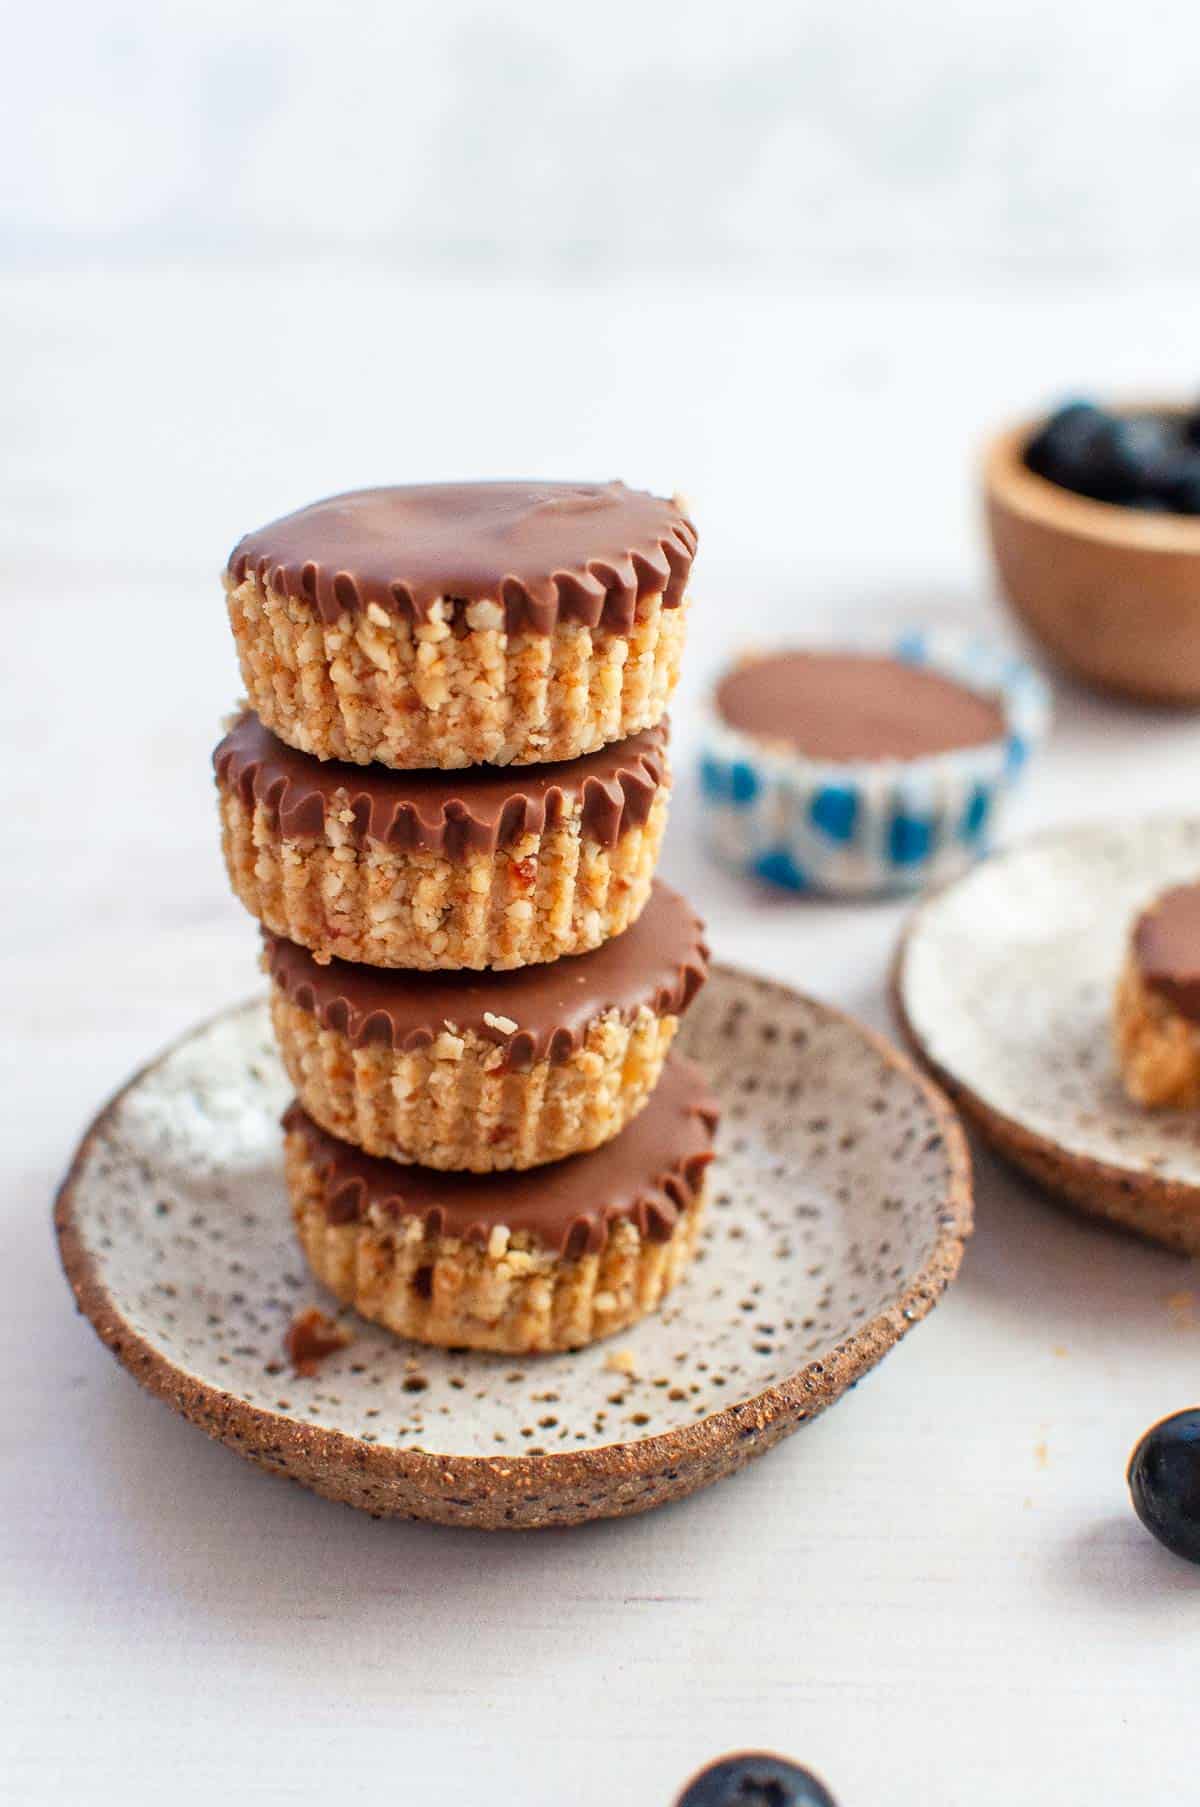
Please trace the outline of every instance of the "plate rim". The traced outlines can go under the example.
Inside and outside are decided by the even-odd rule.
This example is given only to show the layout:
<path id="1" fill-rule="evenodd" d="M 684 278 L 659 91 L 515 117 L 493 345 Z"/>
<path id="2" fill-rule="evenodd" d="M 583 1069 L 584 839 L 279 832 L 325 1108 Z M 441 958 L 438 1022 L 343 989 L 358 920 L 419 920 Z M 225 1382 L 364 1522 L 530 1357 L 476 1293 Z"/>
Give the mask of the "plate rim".
<path id="1" fill-rule="evenodd" d="M 1115 821 L 1098 817 L 1045 827 L 993 853 L 966 872 L 933 890 L 917 904 L 901 929 L 889 968 L 888 991 L 892 1014 L 907 1050 L 991 1147 L 1043 1187 L 1085 1215 L 1115 1223 L 1143 1237 L 1186 1253 L 1196 1253 L 1196 1237 L 1173 1234 L 1169 1220 L 1178 1212 L 1200 1206 L 1200 1183 L 1161 1177 L 1145 1164 L 1113 1162 L 1072 1148 L 993 1105 L 979 1091 L 934 1056 L 914 1023 L 906 1001 L 906 979 L 911 948 L 925 921 L 949 894 L 977 876 L 1042 846 L 1062 842 L 1085 831 L 1135 830 L 1156 823 L 1189 824 L 1200 834 L 1200 817 L 1184 812 L 1158 811 Z M 1164 1221 L 1148 1226 L 1139 1204 Z"/>
<path id="2" fill-rule="evenodd" d="M 76 1198 L 92 1149 L 130 1094 L 181 1048 L 219 1023 L 262 1006 L 265 993 L 241 1000 L 193 1024 L 133 1072 L 89 1121 L 55 1195 L 53 1218 L 60 1262 L 78 1308 L 102 1342 L 139 1384 L 182 1416 L 251 1460 L 335 1498 L 388 1516 L 387 1491 L 399 1484 L 408 1499 L 428 1502 L 429 1511 L 405 1510 L 399 1515 L 494 1528 L 567 1523 L 640 1511 L 685 1495 L 738 1467 L 829 1405 L 873 1366 L 931 1311 L 957 1273 L 974 1223 L 971 1159 L 965 1132 L 947 1095 L 910 1055 L 848 1013 L 794 987 L 730 963 L 714 962 L 709 972 L 798 1000 L 852 1032 L 921 1094 L 943 1140 L 948 1160 L 947 1185 L 936 1203 L 933 1246 L 925 1263 L 911 1274 L 896 1300 L 827 1350 L 818 1351 L 801 1368 L 746 1400 L 726 1406 L 697 1421 L 642 1438 L 535 1455 L 445 1455 L 372 1442 L 250 1402 L 179 1365 L 125 1319 L 102 1277 L 76 1217 Z M 357 1494 L 381 1493 L 377 1507 L 320 1481 L 347 1468 L 361 1480 Z M 557 1490 L 578 1501 L 581 1488 L 591 1509 L 561 1513 L 546 1504 L 545 1493 Z M 542 1512 L 521 1513 L 522 1503 Z"/>

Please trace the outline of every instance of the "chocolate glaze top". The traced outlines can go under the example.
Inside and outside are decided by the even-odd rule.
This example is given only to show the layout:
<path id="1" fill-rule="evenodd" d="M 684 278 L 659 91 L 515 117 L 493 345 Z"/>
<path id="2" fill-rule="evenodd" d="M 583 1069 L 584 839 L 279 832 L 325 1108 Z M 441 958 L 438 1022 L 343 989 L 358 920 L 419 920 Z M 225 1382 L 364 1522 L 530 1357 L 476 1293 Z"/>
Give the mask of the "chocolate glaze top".
<path id="1" fill-rule="evenodd" d="M 667 1241 L 685 1208 L 697 1197 L 710 1159 L 718 1115 L 717 1105 L 698 1066 L 672 1055 L 648 1104 L 616 1138 L 594 1151 L 519 1173 L 470 1174 L 401 1165 L 371 1156 L 326 1134 L 295 1101 L 284 1115 L 284 1128 L 304 1135 L 322 1185 L 325 1210 L 331 1223 L 356 1222 L 372 1212 L 394 1217 L 420 1216 L 430 1234 L 445 1234 L 486 1244 L 493 1227 L 525 1232 L 542 1244 L 571 1257 L 603 1248 L 613 1222 L 628 1218 L 648 1240 Z"/>
<path id="2" fill-rule="evenodd" d="M 261 585 L 312 604 L 327 623 L 373 602 L 410 620 L 426 619 L 438 598 L 470 603 L 489 599 L 503 605 L 507 631 L 552 632 L 560 620 L 628 632 L 640 597 L 661 594 L 665 607 L 679 606 L 696 549 L 696 530 L 674 502 L 612 483 L 492 482 L 389 487 L 350 492 L 317 502 L 244 536 L 230 556 L 226 574 L 235 585 L 253 573 Z"/>
<path id="3" fill-rule="evenodd" d="M 476 852 L 490 852 L 557 825 L 579 801 L 584 836 L 610 849 L 628 828 L 645 824 L 656 794 L 667 778 L 666 723 L 576 760 L 524 767 L 470 767 L 457 770 L 411 771 L 319 760 L 286 746 L 248 711 L 217 746 L 212 759 L 220 787 L 238 791 L 248 809 L 261 802 L 284 838 L 324 835 L 328 814 L 348 808 L 353 819 L 345 827 L 357 846 L 368 840 L 404 851 L 423 850 L 454 860 Z"/>
<path id="4" fill-rule="evenodd" d="M 1146 988 L 1160 995 L 1183 1016 L 1200 1022 L 1200 882 L 1169 889 L 1153 901 L 1136 922 L 1132 952 Z"/>
<path id="5" fill-rule="evenodd" d="M 932 670 L 886 656 L 817 650 L 775 653 L 748 661 L 722 678 L 715 694 L 718 713 L 729 726 L 761 740 L 780 742 L 810 758 L 836 763 L 917 758 L 1004 740 L 1006 726 L 1000 701 Z"/>
<path id="6" fill-rule="evenodd" d="M 521 1071 L 540 1059 L 562 1065 L 579 1050 L 591 1022 L 613 1010 L 628 1020 L 644 1005 L 658 1016 L 683 1014 L 707 977 L 707 953 L 702 922 L 678 893 L 656 880 L 649 901 L 634 925 L 593 952 L 505 972 L 402 972 L 335 960 L 322 967 L 306 950 L 264 929 L 265 963 L 275 986 L 296 1004 L 357 1047 L 376 1042 L 404 1052 L 427 1048 L 443 1030 L 472 1033 L 504 1050 L 504 1067 Z"/>

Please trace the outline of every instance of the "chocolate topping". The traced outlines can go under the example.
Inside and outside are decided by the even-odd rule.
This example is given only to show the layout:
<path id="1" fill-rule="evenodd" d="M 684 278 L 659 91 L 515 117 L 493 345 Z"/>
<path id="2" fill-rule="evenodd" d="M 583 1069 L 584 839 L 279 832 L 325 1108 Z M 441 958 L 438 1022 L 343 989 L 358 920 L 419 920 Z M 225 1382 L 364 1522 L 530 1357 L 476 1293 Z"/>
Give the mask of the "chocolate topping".
<path id="1" fill-rule="evenodd" d="M 768 655 L 745 663 L 721 679 L 716 692 L 717 711 L 728 725 L 760 740 L 782 742 L 809 758 L 837 763 L 915 758 L 1002 741 L 1007 728 L 1001 702 L 933 670 L 888 657 L 847 652 L 795 651 Z"/>
<path id="2" fill-rule="evenodd" d="M 1146 988 L 1164 998 L 1181 1015 L 1200 1023 L 1200 882 L 1172 888 L 1160 895 L 1137 920 L 1133 937 L 1133 955 Z"/>
<path id="3" fill-rule="evenodd" d="M 313 605 L 327 623 L 374 602 L 411 620 L 425 619 L 439 598 L 503 603 L 507 631 L 552 632 L 560 620 L 628 633 L 639 598 L 661 594 L 665 607 L 681 603 L 696 548 L 696 530 L 674 503 L 618 483 L 495 482 L 392 487 L 352 492 L 322 500 L 246 535 L 230 555 L 227 574 L 237 584 L 251 571 L 262 585 Z"/>
<path id="4" fill-rule="evenodd" d="M 577 760 L 516 768 L 479 766 L 450 771 L 407 771 L 315 759 L 286 745 L 247 712 L 214 750 L 213 761 L 219 785 L 239 792 L 247 808 L 262 802 L 284 838 L 324 835 L 328 811 L 349 808 L 354 819 L 346 827 L 356 845 L 371 840 L 404 851 L 425 850 L 455 861 L 472 852 L 490 852 L 557 825 L 577 800 L 581 800 L 583 834 L 610 849 L 627 828 L 643 825 L 667 773 L 665 723 Z"/>
<path id="5" fill-rule="evenodd" d="M 648 903 L 632 927 L 592 952 L 505 972 L 401 972 L 335 960 L 321 967 L 306 950 L 264 930 L 266 965 L 274 983 L 295 1003 L 357 1047 L 375 1042 L 406 1052 L 427 1047 L 446 1028 L 459 1033 L 471 1031 L 504 1050 L 504 1066 L 519 1071 L 544 1058 L 561 1065 L 579 1050 L 591 1022 L 614 1009 L 629 1020 L 643 1004 L 659 1016 L 682 1014 L 707 977 L 707 949 L 700 920 L 680 895 L 656 880 Z"/>
<path id="6" fill-rule="evenodd" d="M 603 1248 L 612 1222 L 628 1218 L 648 1240 L 668 1240 L 682 1212 L 699 1194 L 719 1114 L 702 1072 L 690 1062 L 673 1055 L 647 1106 L 617 1137 L 595 1151 L 523 1172 L 478 1174 L 443 1172 L 376 1159 L 328 1135 L 294 1102 L 283 1116 L 285 1130 L 302 1132 L 321 1179 L 330 1223 L 360 1221 L 371 1209 L 392 1217 L 421 1216 L 427 1231 L 486 1243 L 495 1226 L 526 1232 L 535 1240 L 571 1258 Z"/>

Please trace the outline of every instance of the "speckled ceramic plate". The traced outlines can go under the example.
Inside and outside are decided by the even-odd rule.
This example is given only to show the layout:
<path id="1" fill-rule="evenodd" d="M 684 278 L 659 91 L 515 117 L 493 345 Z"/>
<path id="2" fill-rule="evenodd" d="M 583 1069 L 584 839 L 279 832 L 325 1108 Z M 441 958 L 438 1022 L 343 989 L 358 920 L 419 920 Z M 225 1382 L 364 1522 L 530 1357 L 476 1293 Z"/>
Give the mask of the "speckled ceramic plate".
<path id="1" fill-rule="evenodd" d="M 109 1347 L 139 1380 L 188 1418 L 257 1463 L 368 1511 L 485 1527 L 560 1524 L 639 1511 L 683 1495 L 734 1470 L 834 1401 L 929 1311 L 957 1269 L 970 1222 L 969 1164 L 963 1136 L 947 1103 L 903 1056 L 847 1018 L 785 988 L 719 966 L 686 1019 L 681 1043 L 708 1071 L 724 1109 L 706 1228 L 695 1261 L 662 1312 L 613 1340 L 573 1354 L 522 1358 L 425 1350 L 344 1313 L 354 1339 L 308 1379 L 291 1372 L 282 1339 L 296 1309 L 320 1298 L 292 1238 L 283 1186 L 278 1122 L 287 1087 L 271 1041 L 265 1002 L 243 1006 L 199 1029 L 136 1077 L 89 1129 L 58 1199 L 57 1222 L 63 1262 L 81 1308 Z"/>
<path id="2" fill-rule="evenodd" d="M 1200 873 L 1200 820 L 1159 817 L 1131 823 L 1081 825 L 1044 835 L 988 861 L 919 908 L 904 938 L 896 965 L 894 995 L 902 1026 L 915 1050 L 991 1143 L 1042 1184 L 1074 1205 L 1182 1250 L 1200 1250 L 1200 1112 L 1147 1112 L 1127 1100 L 1120 1083 L 1109 1027 L 1113 996 L 1132 920 L 1155 892 Z"/>

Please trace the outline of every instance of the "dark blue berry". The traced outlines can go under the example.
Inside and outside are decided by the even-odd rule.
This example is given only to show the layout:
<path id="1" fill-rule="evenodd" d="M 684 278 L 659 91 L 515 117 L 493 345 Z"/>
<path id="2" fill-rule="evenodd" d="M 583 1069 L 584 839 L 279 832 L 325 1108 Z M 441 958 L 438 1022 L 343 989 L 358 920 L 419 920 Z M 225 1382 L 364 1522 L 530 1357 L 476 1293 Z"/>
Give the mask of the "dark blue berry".
<path id="1" fill-rule="evenodd" d="M 1200 478 L 1193 478 L 1173 485 L 1168 504 L 1169 511 L 1178 514 L 1195 516 L 1200 515 Z"/>
<path id="2" fill-rule="evenodd" d="M 1183 429 L 1183 436 L 1188 443 L 1194 446 L 1200 447 L 1200 406 L 1196 406 L 1186 417 Z"/>
<path id="3" fill-rule="evenodd" d="M 1191 1408 L 1160 1421 L 1145 1434 L 1133 1452 L 1127 1473 L 1134 1509 L 1145 1526 L 1171 1552 L 1200 1564 L 1200 1408 Z"/>
<path id="4" fill-rule="evenodd" d="M 1074 464 L 1103 420 L 1102 412 L 1091 402 L 1076 400 L 1063 405 L 1047 418 L 1026 446 L 1025 461 L 1031 469 L 1053 481 L 1062 481 L 1059 473 Z"/>
<path id="5" fill-rule="evenodd" d="M 675 1807 L 836 1807 L 834 1800 L 822 1783 L 808 1770 L 774 1754 L 750 1752 L 723 1757 L 695 1776 L 678 1799 Z"/>
<path id="6" fill-rule="evenodd" d="M 1177 450 L 1163 470 L 1156 491 L 1175 513 L 1200 514 L 1200 449 L 1187 447 Z"/>
<path id="7" fill-rule="evenodd" d="M 1163 416 L 1136 415 L 1117 417 L 1114 424 L 1121 450 L 1120 455 L 1127 469 L 1133 473 L 1137 491 L 1141 494 L 1157 494 L 1170 461 L 1178 455 L 1179 440 L 1177 423 Z"/>
<path id="8" fill-rule="evenodd" d="M 1026 447 L 1026 464 L 1038 474 L 1077 493 L 1109 502 L 1129 501 L 1144 488 L 1137 435 L 1128 432 L 1129 424 L 1091 404 L 1080 400 L 1055 411 Z"/>

